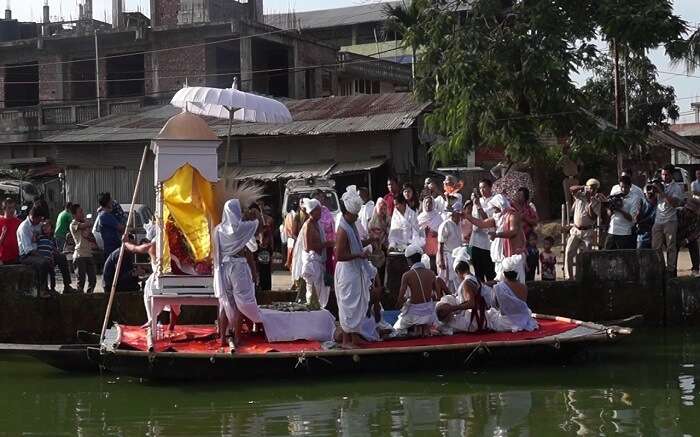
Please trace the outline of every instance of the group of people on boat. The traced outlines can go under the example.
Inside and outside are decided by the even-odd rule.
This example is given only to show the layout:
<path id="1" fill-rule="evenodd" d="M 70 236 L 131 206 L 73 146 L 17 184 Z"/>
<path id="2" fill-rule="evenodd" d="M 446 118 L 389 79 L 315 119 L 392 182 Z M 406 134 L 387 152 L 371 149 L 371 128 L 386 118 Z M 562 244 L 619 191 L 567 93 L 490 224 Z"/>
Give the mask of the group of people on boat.
<path id="1" fill-rule="evenodd" d="M 334 243 L 335 265 L 333 284 L 337 306 L 337 324 L 325 307 L 328 303 L 331 289 L 324 276 L 326 242 L 321 219 L 321 203 L 315 199 L 303 199 L 302 203 L 309 216 L 301 231 L 304 263 L 303 274 L 306 281 L 311 311 L 287 313 L 260 308 L 256 300 L 253 274 L 254 264 L 251 247 L 261 224 L 260 218 L 244 215 L 238 199 L 226 201 L 221 222 L 212 232 L 214 289 L 219 301 L 218 326 L 223 345 L 236 345 L 245 327 L 261 327 L 268 338 L 329 340 L 334 338 L 343 347 L 356 347 L 364 343 L 397 336 L 425 336 L 482 330 L 515 331 L 537 329 L 537 324 L 526 304 L 527 288 L 519 279 L 519 262 L 511 257 L 504 258 L 501 263 L 502 281 L 485 283 L 471 274 L 470 257 L 466 247 L 455 248 L 451 254 L 450 274 L 459 280 L 452 290 L 445 279 L 430 270 L 430 260 L 424 253 L 422 241 L 416 241 L 406 247 L 404 255 L 412 267 L 403 274 L 398 300 L 401 311 L 394 326 L 384 322 L 381 301 L 384 288 L 377 269 L 369 260 L 372 251 L 371 238 L 362 238 L 357 223 L 364 202 L 355 186 L 349 186 L 340 201 L 342 215 L 338 221 Z M 150 246 L 130 248 L 135 251 L 154 255 Z M 146 285 L 146 303 L 156 274 Z M 174 314 L 179 313 L 179 308 L 171 308 Z"/>

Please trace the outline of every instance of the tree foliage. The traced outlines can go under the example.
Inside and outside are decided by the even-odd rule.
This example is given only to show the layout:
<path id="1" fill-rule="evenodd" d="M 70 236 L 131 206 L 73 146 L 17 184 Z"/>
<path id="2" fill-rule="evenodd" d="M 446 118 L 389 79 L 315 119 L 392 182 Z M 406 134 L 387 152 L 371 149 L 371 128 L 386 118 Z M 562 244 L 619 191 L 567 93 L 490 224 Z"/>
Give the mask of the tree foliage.
<path id="1" fill-rule="evenodd" d="M 421 47 L 417 68 L 416 92 L 420 99 L 433 101 L 434 111 L 427 119 L 428 128 L 444 140 L 433 148 L 434 159 L 442 161 L 482 146 L 505 146 L 509 155 L 516 159 L 538 158 L 545 153 L 540 137 L 547 134 L 570 138 L 572 147 L 587 145 L 611 149 L 633 141 L 628 132 L 615 132 L 581 113 L 590 101 L 584 91 L 576 87 L 571 76 L 606 56 L 593 41 L 600 37 L 620 45 L 641 58 L 645 50 L 666 44 L 678 54 L 685 43 L 682 37 L 687 28 L 685 22 L 673 14 L 669 0 L 434 0 L 419 3 L 418 18 L 405 30 L 412 42 Z M 662 89 L 644 89 L 640 86 L 639 95 L 669 94 Z M 594 112 L 609 119 L 609 114 L 595 107 Z M 646 68 L 646 78 L 651 79 L 655 71 Z M 657 118 L 647 122 L 647 126 L 661 123 Z M 613 101 L 609 99 L 605 102 L 612 109 Z M 660 102 L 664 108 L 671 108 L 666 103 Z"/>

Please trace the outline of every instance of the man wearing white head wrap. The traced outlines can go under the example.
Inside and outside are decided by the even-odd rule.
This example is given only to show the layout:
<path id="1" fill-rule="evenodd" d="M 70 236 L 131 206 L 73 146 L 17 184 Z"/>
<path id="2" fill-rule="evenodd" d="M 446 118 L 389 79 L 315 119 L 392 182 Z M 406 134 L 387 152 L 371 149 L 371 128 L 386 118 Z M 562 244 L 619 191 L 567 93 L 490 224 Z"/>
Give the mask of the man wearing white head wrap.
<path id="1" fill-rule="evenodd" d="M 518 280 L 519 271 L 518 273 L 519 266 L 517 261 L 507 257 L 502 263 L 503 275 L 503 279 L 493 287 L 493 297 L 492 308 L 486 312 L 486 317 L 489 328 L 499 332 L 507 332 L 532 331 L 538 328 L 537 321 L 532 317 L 532 313 L 527 304 L 527 299 L 528 293 L 526 285 Z"/>
<path id="2" fill-rule="evenodd" d="M 335 244 L 336 262 L 334 279 L 338 308 L 338 318 L 343 334 L 342 345 L 346 348 L 352 348 L 361 344 L 364 340 L 375 341 L 379 339 L 376 327 L 376 321 L 370 310 L 371 291 L 379 283 L 376 279 L 377 269 L 369 262 L 368 257 L 371 252 L 371 245 L 365 248 L 356 225 L 358 214 L 362 206 L 362 201 L 354 186 L 350 186 L 341 198 L 343 215 L 340 219 Z"/>
<path id="3" fill-rule="evenodd" d="M 320 202 L 316 199 L 302 199 L 302 204 L 309 217 L 302 227 L 294 253 L 294 258 L 301 260 L 299 271 L 294 273 L 303 278 L 306 283 L 306 301 L 311 309 L 326 308 L 330 293 L 330 288 L 325 282 L 326 254 L 327 245 L 324 228 L 320 224 L 322 211 Z"/>
<path id="4" fill-rule="evenodd" d="M 243 221 L 240 203 L 236 198 L 225 202 L 221 223 L 214 228 L 212 236 L 213 245 L 214 283 L 215 296 L 219 298 L 219 327 L 222 344 L 226 344 L 225 340 L 233 327 L 234 343 L 238 341 L 242 324 L 242 315 L 254 323 L 262 323 L 263 319 L 256 302 L 252 270 L 255 264 L 250 251 L 245 247 L 258 231 L 259 227 L 259 220 Z"/>
<path id="5" fill-rule="evenodd" d="M 324 341 L 331 339 L 334 326 L 333 317 L 328 311 L 294 312 L 286 312 L 261 309 L 257 305 L 252 270 L 255 265 L 252 254 L 247 248 L 249 242 L 259 229 L 259 220 L 244 221 L 241 214 L 240 203 L 237 199 L 226 201 L 221 224 L 214 228 L 212 235 L 214 270 L 214 286 L 215 294 L 219 299 L 219 328 L 224 346 L 232 323 L 234 331 L 234 342 L 238 341 L 243 316 L 254 323 L 263 323 L 266 339 L 271 342 L 282 341 L 292 341 L 301 339 Z"/>
<path id="6" fill-rule="evenodd" d="M 371 201 L 369 197 L 369 193 L 367 188 L 362 187 L 357 190 L 362 200 L 363 204 L 361 209 L 358 215 L 358 218 L 356 223 L 360 236 L 363 240 L 369 238 L 369 224 L 372 218 L 375 205 L 373 201 Z"/>
<path id="7" fill-rule="evenodd" d="M 460 223 L 462 219 L 462 202 L 456 201 L 449 210 L 451 216 L 441 224 L 438 230 L 438 238 L 439 248 L 437 256 L 438 274 L 445 282 L 452 293 L 456 291 L 460 283 L 459 279 L 452 271 L 452 263 L 453 265 L 452 252 L 463 244 Z"/>
<path id="8" fill-rule="evenodd" d="M 472 224 L 480 228 L 497 228 L 489 233 L 489 237 L 492 241 L 490 253 L 496 267 L 497 280 L 503 280 L 503 269 L 502 264 L 505 259 L 511 258 L 517 272 L 519 281 L 525 283 L 525 263 L 526 239 L 523 230 L 522 219 L 519 213 L 511 207 L 509 202 L 503 194 L 495 194 L 487 204 L 493 211 L 493 217 L 483 220 L 467 217 Z"/>
<path id="9" fill-rule="evenodd" d="M 393 328 L 400 334 L 406 334 L 412 327 L 419 336 L 431 336 L 431 328 L 437 324 L 435 309 L 435 302 L 442 297 L 442 290 L 438 283 L 438 279 L 432 270 L 426 268 L 421 261 L 423 250 L 418 244 L 413 243 L 406 248 L 405 255 L 411 265 L 410 270 L 403 274 L 397 303 L 402 306 L 399 316 Z"/>

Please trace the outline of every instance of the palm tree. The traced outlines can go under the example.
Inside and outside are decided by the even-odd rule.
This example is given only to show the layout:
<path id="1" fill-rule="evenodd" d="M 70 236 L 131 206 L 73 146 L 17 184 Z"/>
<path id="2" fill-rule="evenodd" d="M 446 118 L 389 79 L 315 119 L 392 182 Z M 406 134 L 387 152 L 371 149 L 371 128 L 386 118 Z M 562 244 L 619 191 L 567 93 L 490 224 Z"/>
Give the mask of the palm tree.
<path id="1" fill-rule="evenodd" d="M 667 48 L 667 52 L 673 65 L 684 64 L 687 71 L 690 74 L 694 73 L 700 66 L 700 28 L 698 28 L 685 40 L 681 40 L 678 44 L 671 48 Z"/>
<path id="2" fill-rule="evenodd" d="M 412 54 L 412 81 L 415 85 L 415 69 L 416 55 L 419 43 L 419 39 L 417 31 L 421 12 L 424 7 L 425 0 L 403 0 L 398 3 L 386 3 L 383 8 L 386 18 L 383 31 L 385 35 L 393 33 L 397 39 L 401 38 L 402 47 L 410 47 Z"/>

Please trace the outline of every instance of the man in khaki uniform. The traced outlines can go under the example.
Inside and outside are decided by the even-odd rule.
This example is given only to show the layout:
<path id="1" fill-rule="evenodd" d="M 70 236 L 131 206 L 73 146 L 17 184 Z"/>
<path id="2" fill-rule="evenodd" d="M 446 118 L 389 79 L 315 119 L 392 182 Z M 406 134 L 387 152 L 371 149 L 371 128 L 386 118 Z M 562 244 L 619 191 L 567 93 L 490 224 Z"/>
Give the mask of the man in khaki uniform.
<path id="1" fill-rule="evenodd" d="M 565 266 L 569 279 L 574 279 L 574 274 L 573 265 L 576 257 L 579 252 L 591 251 L 595 236 L 595 227 L 597 218 L 600 214 L 602 195 L 598 194 L 598 190 L 600 187 L 600 182 L 595 179 L 589 179 L 584 186 L 575 185 L 570 187 L 570 191 L 574 199 L 573 208 L 573 225 L 570 230 L 570 235 L 567 241 L 565 252 Z"/>

